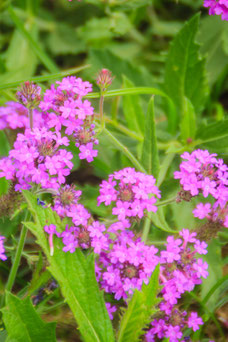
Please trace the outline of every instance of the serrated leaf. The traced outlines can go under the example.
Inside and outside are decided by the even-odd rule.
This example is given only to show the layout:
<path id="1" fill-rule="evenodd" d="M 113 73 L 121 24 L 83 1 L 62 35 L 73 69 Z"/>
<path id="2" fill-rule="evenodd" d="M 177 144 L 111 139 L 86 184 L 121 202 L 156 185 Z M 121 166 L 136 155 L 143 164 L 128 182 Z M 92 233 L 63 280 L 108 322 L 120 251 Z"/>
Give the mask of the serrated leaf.
<path id="1" fill-rule="evenodd" d="M 149 174 L 151 174 L 156 178 L 157 178 L 159 171 L 159 158 L 157 145 L 156 128 L 155 120 L 154 107 L 154 98 L 153 96 L 150 100 L 148 107 L 145 123 L 145 129 L 143 145 L 142 152 L 142 156 L 141 161 L 144 167 Z"/>
<path id="2" fill-rule="evenodd" d="M 193 105 L 197 113 L 202 111 L 208 92 L 208 88 L 205 73 L 205 60 L 199 56 L 199 45 L 194 41 L 198 30 L 199 22 L 199 15 L 197 14 L 189 21 L 184 25 L 171 44 L 167 59 L 165 71 L 165 88 L 167 93 L 173 100 L 177 107 L 178 112 L 180 117 L 183 111 L 184 103 L 184 98 L 187 97 Z"/>
<path id="3" fill-rule="evenodd" d="M 29 298 L 22 300 L 8 292 L 6 294 L 6 306 L 1 310 L 3 314 L 3 320 L 7 330 L 8 336 L 6 342 L 18 341 L 16 342 L 33 342 L 37 341 L 48 342 L 52 342 L 56 341 L 55 332 L 55 323 L 46 323 L 42 321 L 42 320 L 35 310 Z"/>
<path id="4" fill-rule="evenodd" d="M 127 127 L 131 130 L 137 132 L 141 134 L 144 130 L 144 126 L 145 118 L 140 101 L 140 99 L 139 95 L 127 95 L 123 97 L 123 112 L 127 123 Z M 134 85 L 125 75 L 123 78 L 123 87 L 126 88 L 130 88 L 134 87 Z"/>
<path id="5" fill-rule="evenodd" d="M 60 239 L 56 238 L 54 242 L 55 248 L 54 255 L 50 256 L 48 241 L 45 235 L 43 227 L 47 224 L 54 224 L 58 227 L 58 216 L 49 208 L 43 208 L 37 205 L 37 199 L 29 192 L 24 190 L 24 195 L 28 204 L 29 208 L 33 214 L 35 222 L 28 222 L 24 224 L 31 230 L 36 237 L 38 243 L 42 248 L 46 255 L 50 265 L 49 269 L 53 276 L 59 283 L 62 293 L 66 300 L 74 315 L 81 333 L 84 341 L 89 342 L 99 342 L 114 341 L 113 329 L 108 314 L 102 292 L 100 291 L 96 280 L 94 266 L 94 255 L 85 256 L 79 248 L 73 253 L 66 253 L 62 251 L 63 244 Z"/>
<path id="6" fill-rule="evenodd" d="M 196 132 L 196 117 L 194 108 L 191 102 L 188 98 L 185 97 L 184 99 L 183 110 L 182 118 L 180 124 L 181 138 L 185 144 L 190 137 L 193 141 L 194 140 Z"/>
<path id="7" fill-rule="evenodd" d="M 228 119 L 207 125 L 201 125 L 198 129 L 196 135 L 196 139 L 199 139 L 201 144 L 202 143 L 203 143 L 217 140 L 225 137 L 228 136 Z"/>
<path id="8" fill-rule="evenodd" d="M 139 341 L 139 337 L 146 332 L 142 330 L 151 322 L 151 315 L 155 313 L 156 309 L 156 305 L 159 303 L 159 299 L 157 297 L 159 290 L 159 283 L 158 279 L 159 275 L 159 266 L 157 266 L 154 271 L 151 277 L 148 285 L 143 284 L 141 291 L 135 290 L 135 291 L 130 301 L 129 301 L 127 309 L 124 310 L 124 313 L 120 323 L 120 326 L 118 334 L 117 342 L 134 342 Z"/>

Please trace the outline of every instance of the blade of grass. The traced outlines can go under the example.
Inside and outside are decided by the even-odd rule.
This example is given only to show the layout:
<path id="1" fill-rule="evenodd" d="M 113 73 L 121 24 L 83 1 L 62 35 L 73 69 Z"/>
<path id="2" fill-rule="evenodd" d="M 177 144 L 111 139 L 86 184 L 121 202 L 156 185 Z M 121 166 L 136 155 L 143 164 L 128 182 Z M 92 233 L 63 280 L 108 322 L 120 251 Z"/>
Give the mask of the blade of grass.
<path id="1" fill-rule="evenodd" d="M 30 79 L 16 81 L 14 82 L 3 84 L 0 85 L 0 90 L 12 88 L 15 88 L 26 81 L 32 81 L 36 83 L 43 82 L 55 79 L 61 78 L 67 76 L 72 75 L 81 71 L 85 69 L 90 67 L 90 65 L 86 65 L 78 67 L 69 69 L 68 69 L 64 71 L 56 73 L 53 73 L 49 75 L 37 76 L 29 78 Z"/>

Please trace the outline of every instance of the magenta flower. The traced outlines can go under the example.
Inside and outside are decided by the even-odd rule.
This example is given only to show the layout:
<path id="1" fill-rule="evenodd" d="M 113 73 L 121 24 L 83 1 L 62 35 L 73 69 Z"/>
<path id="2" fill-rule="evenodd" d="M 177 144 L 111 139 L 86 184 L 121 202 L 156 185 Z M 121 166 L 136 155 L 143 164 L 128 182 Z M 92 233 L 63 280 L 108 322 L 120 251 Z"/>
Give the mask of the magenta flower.
<path id="1" fill-rule="evenodd" d="M 188 327 L 193 329 L 193 331 L 197 331 L 199 329 L 199 325 L 203 325 L 203 321 L 201 317 L 198 317 L 198 314 L 195 312 L 191 312 L 191 313 L 188 319 Z"/>
<path id="2" fill-rule="evenodd" d="M 7 256 L 5 254 L 5 250 L 3 242 L 4 242 L 5 238 L 5 237 L 0 235 L 0 259 L 4 261 L 7 260 Z"/>
<path id="3" fill-rule="evenodd" d="M 209 15 L 221 15 L 222 20 L 224 20 L 228 21 L 228 0 L 204 0 L 204 7 L 210 8 L 209 9 Z"/>
<path id="4" fill-rule="evenodd" d="M 196 271 L 196 274 L 200 279 L 201 275 L 204 279 L 205 278 L 208 276 L 208 272 L 206 271 L 208 268 L 208 264 L 201 259 L 198 259 L 193 265 L 193 269 L 197 270 Z"/>
<path id="5" fill-rule="evenodd" d="M 80 151 L 79 156 L 80 159 L 85 159 L 89 162 L 92 162 L 95 156 L 96 157 L 98 153 L 98 151 L 97 150 L 93 150 L 93 144 L 90 142 L 85 145 L 81 145 L 79 148 Z"/>

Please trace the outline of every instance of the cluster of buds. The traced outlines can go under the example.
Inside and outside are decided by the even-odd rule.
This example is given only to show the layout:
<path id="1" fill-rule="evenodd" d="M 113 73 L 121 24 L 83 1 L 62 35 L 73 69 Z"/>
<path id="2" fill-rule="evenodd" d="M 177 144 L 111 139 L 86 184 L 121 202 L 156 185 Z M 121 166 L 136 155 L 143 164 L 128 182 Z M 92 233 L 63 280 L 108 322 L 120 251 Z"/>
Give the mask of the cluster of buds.
<path id="1" fill-rule="evenodd" d="M 111 85 L 114 78 L 112 75 L 111 71 L 110 71 L 107 69 L 102 69 L 99 73 L 97 77 L 96 82 L 99 87 L 101 91 L 101 92 L 105 92 L 110 85 Z"/>
<path id="2" fill-rule="evenodd" d="M 39 105 L 41 98 L 41 88 L 37 85 L 32 82 L 28 81 L 26 81 L 21 87 L 19 91 L 18 91 L 16 95 L 19 102 L 23 105 L 29 109 L 35 108 L 35 107 Z"/>

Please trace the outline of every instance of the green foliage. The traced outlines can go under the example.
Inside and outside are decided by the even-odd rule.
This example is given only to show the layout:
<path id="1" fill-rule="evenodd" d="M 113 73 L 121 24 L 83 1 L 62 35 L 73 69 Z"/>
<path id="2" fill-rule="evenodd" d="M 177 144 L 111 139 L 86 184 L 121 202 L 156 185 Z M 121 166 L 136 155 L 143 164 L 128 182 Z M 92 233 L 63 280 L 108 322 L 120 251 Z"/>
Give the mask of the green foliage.
<path id="1" fill-rule="evenodd" d="M 117 339 L 118 342 L 134 342 L 139 341 L 139 337 L 145 333 L 144 328 L 149 324 L 151 320 L 151 316 L 156 312 L 156 306 L 160 301 L 157 297 L 159 290 L 159 279 L 158 281 L 159 273 L 159 266 L 157 266 L 154 271 L 147 286 L 144 283 L 141 291 L 135 290 L 134 294 L 128 303 L 128 307 L 123 311 L 123 315 L 121 319 L 120 326 Z"/>
<path id="2" fill-rule="evenodd" d="M 205 101 L 208 94 L 208 90 L 205 73 L 205 60 L 199 56 L 199 45 L 195 43 L 196 36 L 199 24 L 199 15 L 195 15 L 190 21 L 186 22 L 184 26 L 176 36 L 171 44 L 166 63 L 165 74 L 165 88 L 168 95 L 172 98 L 178 109 L 179 116 L 183 115 L 185 104 L 185 96 L 189 99 L 194 107 L 196 114 L 200 113 L 204 107 Z"/>
<path id="3" fill-rule="evenodd" d="M 35 222 L 27 222 L 26 225 L 37 238 L 37 242 L 42 248 L 46 255 L 50 265 L 49 269 L 54 278 L 58 281 L 62 292 L 77 321 L 79 329 L 84 340 L 87 342 L 101 341 L 99 342 L 114 341 L 112 326 L 104 303 L 103 293 L 99 290 L 95 275 L 94 266 L 94 255 L 92 254 L 85 256 L 80 249 L 76 249 L 75 253 L 66 253 L 62 251 L 62 245 L 58 238 L 55 244 L 54 256 L 50 256 L 48 242 L 43 229 L 44 225 L 49 224 L 54 224 L 60 229 L 61 224 L 57 215 L 49 208 L 45 209 L 37 205 L 36 199 L 29 191 L 24 191 L 24 195 L 28 204 L 30 210 L 34 217 Z"/>
<path id="4" fill-rule="evenodd" d="M 1 310 L 3 314 L 3 320 L 7 330 L 8 336 L 5 342 L 33 342 L 37 341 L 48 342 L 52 342 L 56 341 L 55 334 L 55 323 L 44 323 L 35 310 L 29 298 L 22 300 L 8 292 L 7 291 L 6 298 L 6 306 Z"/>
<path id="5" fill-rule="evenodd" d="M 144 126 L 145 118 L 140 101 L 140 97 L 137 95 L 127 95 L 123 97 L 123 111 L 128 128 L 133 131 L 138 132 L 140 135 L 144 130 Z M 124 76 L 124 80 L 123 85 L 124 88 L 131 88 L 135 85 Z"/>
<path id="6" fill-rule="evenodd" d="M 142 163 L 146 170 L 148 174 L 152 174 L 155 178 L 157 178 L 159 171 L 159 158 L 157 145 L 156 128 L 155 120 L 154 107 L 154 100 L 153 96 L 150 100 L 148 107 L 147 114 L 145 122 L 145 132 L 142 151 Z"/>

